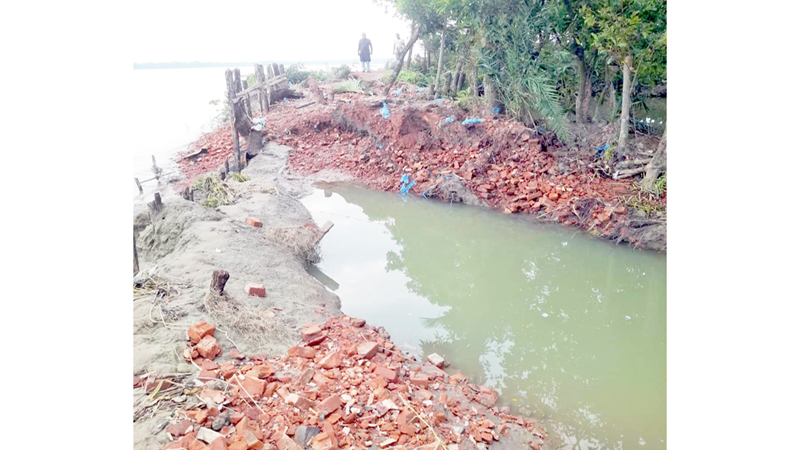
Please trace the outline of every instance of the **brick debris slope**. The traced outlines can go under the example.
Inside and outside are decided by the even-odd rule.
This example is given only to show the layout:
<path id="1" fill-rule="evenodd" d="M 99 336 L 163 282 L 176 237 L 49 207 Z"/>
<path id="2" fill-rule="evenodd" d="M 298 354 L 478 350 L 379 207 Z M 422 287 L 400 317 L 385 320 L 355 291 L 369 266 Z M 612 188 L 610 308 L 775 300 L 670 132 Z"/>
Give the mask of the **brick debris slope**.
<path id="1" fill-rule="evenodd" d="M 244 356 L 235 349 L 221 365 L 213 360 L 222 352 L 214 337 L 215 327 L 204 322 L 190 328 L 184 357 L 198 366 L 201 372 L 186 379 L 153 375 L 134 378 L 134 387 L 154 396 L 169 389 L 196 400 L 174 410 L 174 423 L 164 425 L 172 441 L 163 449 L 216 450 L 278 449 L 283 450 L 381 449 L 458 450 L 484 448 L 539 449 L 549 441 L 541 427 L 531 420 L 511 415 L 509 408 L 495 406 L 498 396 L 497 391 L 470 383 L 462 373 L 449 374 L 429 361 L 421 363 L 399 352 L 383 330 L 366 325 L 362 319 L 340 316 L 321 325 L 309 325 L 301 331 L 303 341 L 290 349 L 287 355 L 269 358 L 265 355 Z M 443 360 L 433 357 L 432 361 L 440 366 Z"/>

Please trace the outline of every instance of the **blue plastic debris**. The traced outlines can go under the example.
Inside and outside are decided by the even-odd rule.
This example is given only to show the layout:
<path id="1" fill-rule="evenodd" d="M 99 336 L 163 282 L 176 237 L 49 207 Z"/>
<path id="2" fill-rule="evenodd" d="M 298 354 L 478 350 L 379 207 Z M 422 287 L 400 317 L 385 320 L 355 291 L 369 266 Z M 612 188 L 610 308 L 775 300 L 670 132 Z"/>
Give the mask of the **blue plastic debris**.
<path id="1" fill-rule="evenodd" d="M 462 125 L 476 124 L 479 123 L 485 122 L 485 119 L 475 118 L 470 118 L 463 121 L 462 120 Z"/>
<path id="2" fill-rule="evenodd" d="M 399 88 L 394 91 L 393 90 L 393 95 L 398 96 L 402 93 L 402 88 Z"/>
<path id="3" fill-rule="evenodd" d="M 499 114 L 500 113 L 500 109 L 499 107 L 495 107 L 494 109 L 493 107 L 493 111 L 495 114 Z"/>
<path id="4" fill-rule="evenodd" d="M 599 152 L 602 152 L 608 149 L 610 144 L 606 143 L 601 147 L 594 147 L 595 150 Z"/>
<path id="5" fill-rule="evenodd" d="M 404 174 L 401 178 L 401 186 L 399 192 L 402 194 L 407 194 L 410 189 L 416 184 L 416 181 L 411 181 L 410 185 L 409 182 L 409 178 L 408 174 Z"/>
<path id="6" fill-rule="evenodd" d="M 453 117 L 449 117 L 443 120 L 447 123 L 453 123 L 455 119 Z"/>
<path id="7" fill-rule="evenodd" d="M 283 102 L 284 104 L 288 104 L 288 101 L 285 99 L 283 99 Z"/>
<path id="8" fill-rule="evenodd" d="M 290 82 L 288 82 L 288 87 L 291 88 L 292 87 L 292 83 Z"/>
<path id="9" fill-rule="evenodd" d="M 412 181 L 411 183 L 406 186 L 401 187 L 400 192 L 401 194 L 405 194 L 409 192 L 409 191 L 416 183 L 416 181 Z"/>
<path id="10" fill-rule="evenodd" d="M 438 98 L 433 100 L 435 102 L 443 102 L 446 100 L 443 98 Z"/>
<path id="11" fill-rule="evenodd" d="M 260 118 L 258 119 L 254 119 L 253 121 L 253 125 L 250 129 L 256 131 L 261 131 L 265 125 L 266 123 L 266 119 L 264 118 Z"/>
<path id="12" fill-rule="evenodd" d="M 381 110 L 380 110 L 382 115 L 384 119 L 388 119 L 390 116 L 390 112 L 386 103 L 387 102 L 383 102 L 382 105 Z"/>

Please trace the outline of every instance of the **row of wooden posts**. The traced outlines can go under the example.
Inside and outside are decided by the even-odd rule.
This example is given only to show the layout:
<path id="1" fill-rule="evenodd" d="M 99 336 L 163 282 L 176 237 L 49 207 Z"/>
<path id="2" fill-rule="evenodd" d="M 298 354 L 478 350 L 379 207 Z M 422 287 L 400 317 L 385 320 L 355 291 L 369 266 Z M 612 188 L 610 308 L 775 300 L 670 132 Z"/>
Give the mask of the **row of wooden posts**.
<path id="1" fill-rule="evenodd" d="M 269 111 L 270 106 L 273 102 L 274 92 L 279 89 L 288 89 L 288 82 L 283 65 L 273 63 L 268 65 L 266 74 L 263 65 L 255 64 L 254 69 L 256 83 L 252 86 L 248 86 L 247 80 L 242 80 L 240 71 L 237 67 L 232 72 L 229 68 L 225 73 L 228 105 L 231 113 L 230 120 L 233 139 L 233 149 L 237 165 L 233 170 L 238 172 L 246 166 L 246 156 L 240 151 L 239 134 L 249 137 L 252 124 L 253 107 L 254 99 L 260 112 L 264 114 Z"/>
<path id="2" fill-rule="evenodd" d="M 233 135 L 233 148 L 237 163 L 232 170 L 239 171 L 245 167 L 246 162 L 240 150 L 239 135 L 249 136 L 252 125 L 251 119 L 254 110 L 264 114 L 269 111 L 271 105 L 276 99 L 275 92 L 288 89 L 288 81 L 283 64 L 270 63 L 266 67 L 266 71 L 262 64 L 254 64 L 254 70 L 256 82 L 253 86 L 248 86 L 247 79 L 242 79 L 240 69 L 226 70 L 225 76 L 227 87 L 227 100 L 231 116 L 231 124 Z M 155 177 L 141 181 L 137 177 L 134 180 L 140 193 L 143 193 L 142 183 L 159 179 L 164 171 L 156 166 L 155 156 L 153 156 L 153 169 Z"/>

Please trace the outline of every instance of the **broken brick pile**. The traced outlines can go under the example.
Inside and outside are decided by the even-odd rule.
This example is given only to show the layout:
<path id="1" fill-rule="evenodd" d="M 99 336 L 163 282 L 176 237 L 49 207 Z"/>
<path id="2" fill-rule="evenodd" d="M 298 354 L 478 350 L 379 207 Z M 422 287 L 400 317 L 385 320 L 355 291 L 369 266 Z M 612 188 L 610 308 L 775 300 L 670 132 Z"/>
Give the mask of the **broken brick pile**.
<path id="1" fill-rule="evenodd" d="M 268 138 L 297 149 L 290 155 L 290 166 L 301 175 L 309 175 L 326 169 L 346 173 L 376 189 L 398 191 L 403 173 L 416 183 L 409 192 L 420 195 L 432 192 L 447 176 L 455 176 L 474 194 L 490 206 L 506 213 L 526 213 L 590 230 L 600 235 L 637 244 L 637 233 L 630 233 L 632 224 L 622 196 L 629 193 L 633 179 L 614 180 L 597 175 L 589 166 L 597 152 L 586 149 L 567 159 L 556 156 L 566 149 L 551 135 L 544 137 L 515 120 L 486 117 L 483 123 L 465 126 L 460 123 L 467 115 L 447 102 L 423 102 L 408 92 L 406 103 L 391 107 L 390 120 L 384 120 L 377 108 L 379 104 L 360 94 L 342 94 L 335 103 L 297 109 L 290 105 L 279 105 L 265 116 Z M 218 149 L 230 149 L 230 130 L 226 129 L 199 140 L 196 145 L 211 145 L 208 164 L 214 169 L 225 161 Z M 183 172 L 188 176 L 197 170 L 193 167 Z M 656 202 L 666 207 L 665 196 Z M 218 155 L 215 167 L 211 155 Z M 448 116 L 456 119 L 448 124 Z"/>
<path id="2" fill-rule="evenodd" d="M 184 355 L 202 369 L 194 382 L 197 387 L 186 386 L 185 394 L 195 394 L 201 402 L 180 411 L 177 422 L 165 428 L 172 441 L 163 449 L 218 450 L 278 449 L 283 450 L 382 449 L 459 450 L 479 448 L 503 439 L 512 431 L 527 435 L 525 448 L 540 449 L 547 438 L 541 428 L 532 421 L 511 415 L 507 407 L 495 408 L 498 395 L 494 390 L 471 384 L 461 372 L 450 375 L 429 362 L 420 363 L 402 353 L 376 329 L 355 318 L 342 316 L 330 319 L 323 325 L 310 325 L 301 331 L 302 342 L 289 350 L 287 355 L 269 358 L 265 355 L 245 356 L 234 349 L 226 362 L 212 361 L 220 352 L 214 336 L 215 328 L 205 323 L 194 325 L 189 332 L 189 345 Z M 152 390 L 155 380 L 146 380 L 145 391 Z M 441 365 L 442 360 L 435 357 L 434 362 Z"/>

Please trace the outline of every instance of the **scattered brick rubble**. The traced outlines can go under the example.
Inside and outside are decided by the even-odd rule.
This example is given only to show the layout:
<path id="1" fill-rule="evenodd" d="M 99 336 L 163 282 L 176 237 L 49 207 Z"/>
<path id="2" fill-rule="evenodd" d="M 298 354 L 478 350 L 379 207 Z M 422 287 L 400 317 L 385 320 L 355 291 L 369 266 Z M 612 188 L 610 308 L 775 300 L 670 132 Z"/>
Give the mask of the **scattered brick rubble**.
<path id="1" fill-rule="evenodd" d="M 510 432 L 528 431 L 526 447 L 539 450 L 547 438 L 543 430 L 532 421 L 511 415 L 507 407 L 495 408 L 498 395 L 494 390 L 470 383 L 462 373 L 448 374 L 429 362 L 420 363 L 402 353 L 376 329 L 365 324 L 363 320 L 341 316 L 329 319 L 324 325 L 310 325 L 301 331 L 302 342 L 289 350 L 287 355 L 269 358 L 265 355 L 244 356 L 236 350 L 230 351 L 229 360 L 219 363 L 212 361 L 219 353 L 212 324 L 200 323 L 191 327 L 185 357 L 202 369 L 195 380 L 184 388 L 184 395 L 194 395 L 199 401 L 179 411 L 177 421 L 165 428 L 172 440 L 164 449 L 215 450 L 277 449 L 282 450 L 382 449 L 457 450 L 484 448 L 507 437 Z M 134 386 L 150 392 L 163 383 L 160 379 L 134 377 Z"/>
<path id="2" fill-rule="evenodd" d="M 487 117 L 484 123 L 464 126 L 460 122 L 467 114 L 448 102 L 426 102 L 409 92 L 392 101 L 391 118 L 385 121 L 377 110 L 379 104 L 361 94 L 341 94 L 336 102 L 297 109 L 290 104 L 280 104 L 264 117 L 269 139 L 296 148 L 290 156 L 290 166 L 300 174 L 310 175 L 327 168 L 348 174 L 376 189 L 398 191 L 403 173 L 416 183 L 409 191 L 413 194 L 443 198 L 448 192 L 437 192 L 437 187 L 450 177 L 455 177 L 473 194 L 490 206 L 506 213 L 526 213 L 556 221 L 568 226 L 578 226 L 603 236 L 646 246 L 632 229 L 639 225 L 628 216 L 629 211 L 622 196 L 630 193 L 632 178 L 618 181 L 598 176 L 590 167 L 598 153 L 589 148 L 566 153 L 564 145 L 550 135 L 538 135 L 516 120 Z M 201 148 L 208 148 L 208 153 L 195 159 L 180 159 L 179 164 L 188 181 L 202 173 L 215 170 L 233 153 L 230 126 L 201 137 L 186 153 L 195 153 Z M 665 196 L 656 202 L 666 208 Z"/>

